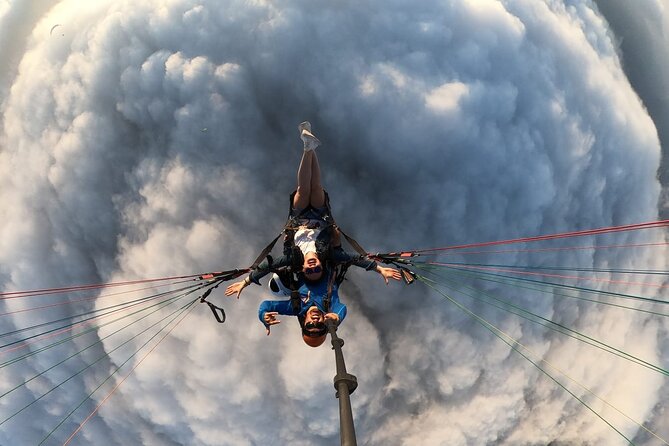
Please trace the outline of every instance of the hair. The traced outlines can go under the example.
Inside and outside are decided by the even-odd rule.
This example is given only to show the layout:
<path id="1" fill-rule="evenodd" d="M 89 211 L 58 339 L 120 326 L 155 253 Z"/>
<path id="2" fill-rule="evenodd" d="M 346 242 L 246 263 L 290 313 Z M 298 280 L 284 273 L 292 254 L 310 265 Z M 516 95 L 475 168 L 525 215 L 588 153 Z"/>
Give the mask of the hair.
<path id="1" fill-rule="evenodd" d="M 315 285 L 321 282 L 325 279 L 326 279 L 325 269 L 324 268 L 322 272 L 320 278 L 315 280 L 308 279 L 304 273 L 302 273 L 302 278 L 303 280 L 306 284 Z"/>
<path id="2" fill-rule="evenodd" d="M 302 337 L 305 343 L 311 347 L 317 347 L 323 344 L 325 340 L 327 335 L 323 335 L 318 337 L 310 337 L 306 335 L 303 335 Z"/>
<path id="3" fill-rule="evenodd" d="M 297 316 L 298 320 L 302 333 L 302 338 L 305 343 L 311 347 L 317 347 L 323 344 L 327 336 L 327 331 L 321 335 L 316 337 L 310 336 L 308 331 L 305 328 L 305 316 Z"/>

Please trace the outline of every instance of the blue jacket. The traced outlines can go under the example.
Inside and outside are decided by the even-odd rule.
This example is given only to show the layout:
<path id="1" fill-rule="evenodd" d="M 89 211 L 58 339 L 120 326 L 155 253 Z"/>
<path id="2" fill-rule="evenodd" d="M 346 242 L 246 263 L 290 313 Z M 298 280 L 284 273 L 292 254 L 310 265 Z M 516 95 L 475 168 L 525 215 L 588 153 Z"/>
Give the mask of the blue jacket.
<path id="1" fill-rule="evenodd" d="M 307 283 L 301 282 L 298 291 L 301 297 L 299 310 L 296 313 L 293 309 L 290 299 L 286 300 L 269 300 L 263 301 L 260 305 L 258 315 L 261 322 L 265 325 L 264 318 L 265 312 L 276 312 L 281 315 L 300 316 L 304 316 L 309 308 L 315 305 L 323 312 L 327 312 L 324 305 L 324 300 L 327 295 L 328 283 L 328 277 L 325 275 L 318 283 Z M 346 306 L 340 302 L 338 294 L 338 284 L 333 284 L 329 313 L 336 313 L 339 317 L 339 323 L 341 323 L 347 314 Z"/>

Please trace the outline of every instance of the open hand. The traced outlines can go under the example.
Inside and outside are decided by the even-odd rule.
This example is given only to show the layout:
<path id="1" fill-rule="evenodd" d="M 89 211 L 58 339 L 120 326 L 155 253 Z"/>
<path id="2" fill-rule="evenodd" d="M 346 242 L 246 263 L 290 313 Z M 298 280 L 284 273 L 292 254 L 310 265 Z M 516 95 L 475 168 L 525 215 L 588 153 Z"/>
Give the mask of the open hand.
<path id="1" fill-rule="evenodd" d="M 386 284 L 390 283 L 388 279 L 393 279 L 399 281 L 403 278 L 400 271 L 394 268 L 384 267 L 378 266 L 376 271 L 380 273 L 384 279 Z"/>
<path id="2" fill-rule="evenodd" d="M 243 281 L 236 282 L 228 286 L 225 291 L 225 296 L 230 296 L 236 294 L 238 300 L 243 289 L 247 286 L 247 282 L 245 280 L 241 280 Z"/>

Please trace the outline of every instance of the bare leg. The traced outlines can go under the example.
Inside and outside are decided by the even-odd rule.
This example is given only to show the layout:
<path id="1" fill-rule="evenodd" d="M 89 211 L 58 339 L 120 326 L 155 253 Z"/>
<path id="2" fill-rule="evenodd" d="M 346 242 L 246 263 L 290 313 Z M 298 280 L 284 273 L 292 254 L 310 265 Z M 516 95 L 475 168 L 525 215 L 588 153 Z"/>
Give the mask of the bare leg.
<path id="1" fill-rule="evenodd" d="M 311 173 L 310 196 L 310 202 L 311 206 L 315 208 L 319 208 L 325 205 L 325 193 L 323 188 L 321 184 L 321 174 L 318 159 L 316 154 L 314 151 L 310 151 L 313 153 L 311 160 Z"/>
<path id="2" fill-rule="evenodd" d="M 312 167 L 314 155 L 313 149 L 308 151 L 304 151 L 302 156 L 297 175 L 297 189 L 293 201 L 293 207 L 300 210 L 308 207 L 311 201 Z"/>
<path id="3" fill-rule="evenodd" d="M 325 205 L 325 194 L 321 182 L 321 176 L 319 164 L 314 149 L 320 145 L 320 141 L 311 133 L 311 125 L 306 121 L 297 126 L 304 144 L 304 150 L 298 170 L 297 181 L 297 189 L 293 201 L 293 207 L 296 209 L 305 209 L 310 205 L 313 207 L 318 208 Z"/>

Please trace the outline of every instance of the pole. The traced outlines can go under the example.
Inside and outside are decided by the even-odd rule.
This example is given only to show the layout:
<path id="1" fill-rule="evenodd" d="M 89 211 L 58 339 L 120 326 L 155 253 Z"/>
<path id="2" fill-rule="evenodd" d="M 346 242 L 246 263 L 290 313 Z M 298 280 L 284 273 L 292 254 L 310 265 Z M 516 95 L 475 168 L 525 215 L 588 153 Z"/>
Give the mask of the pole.
<path id="1" fill-rule="evenodd" d="M 340 424 L 340 437 L 342 446 L 357 446 L 352 412 L 350 400 L 350 395 L 354 392 L 357 387 L 357 378 L 353 375 L 347 373 L 342 350 L 344 341 L 336 335 L 337 326 L 333 321 L 327 321 L 327 327 L 331 337 L 332 346 L 335 353 L 336 367 L 336 374 L 334 378 L 334 385 L 336 392 L 336 396 L 339 400 Z"/>

